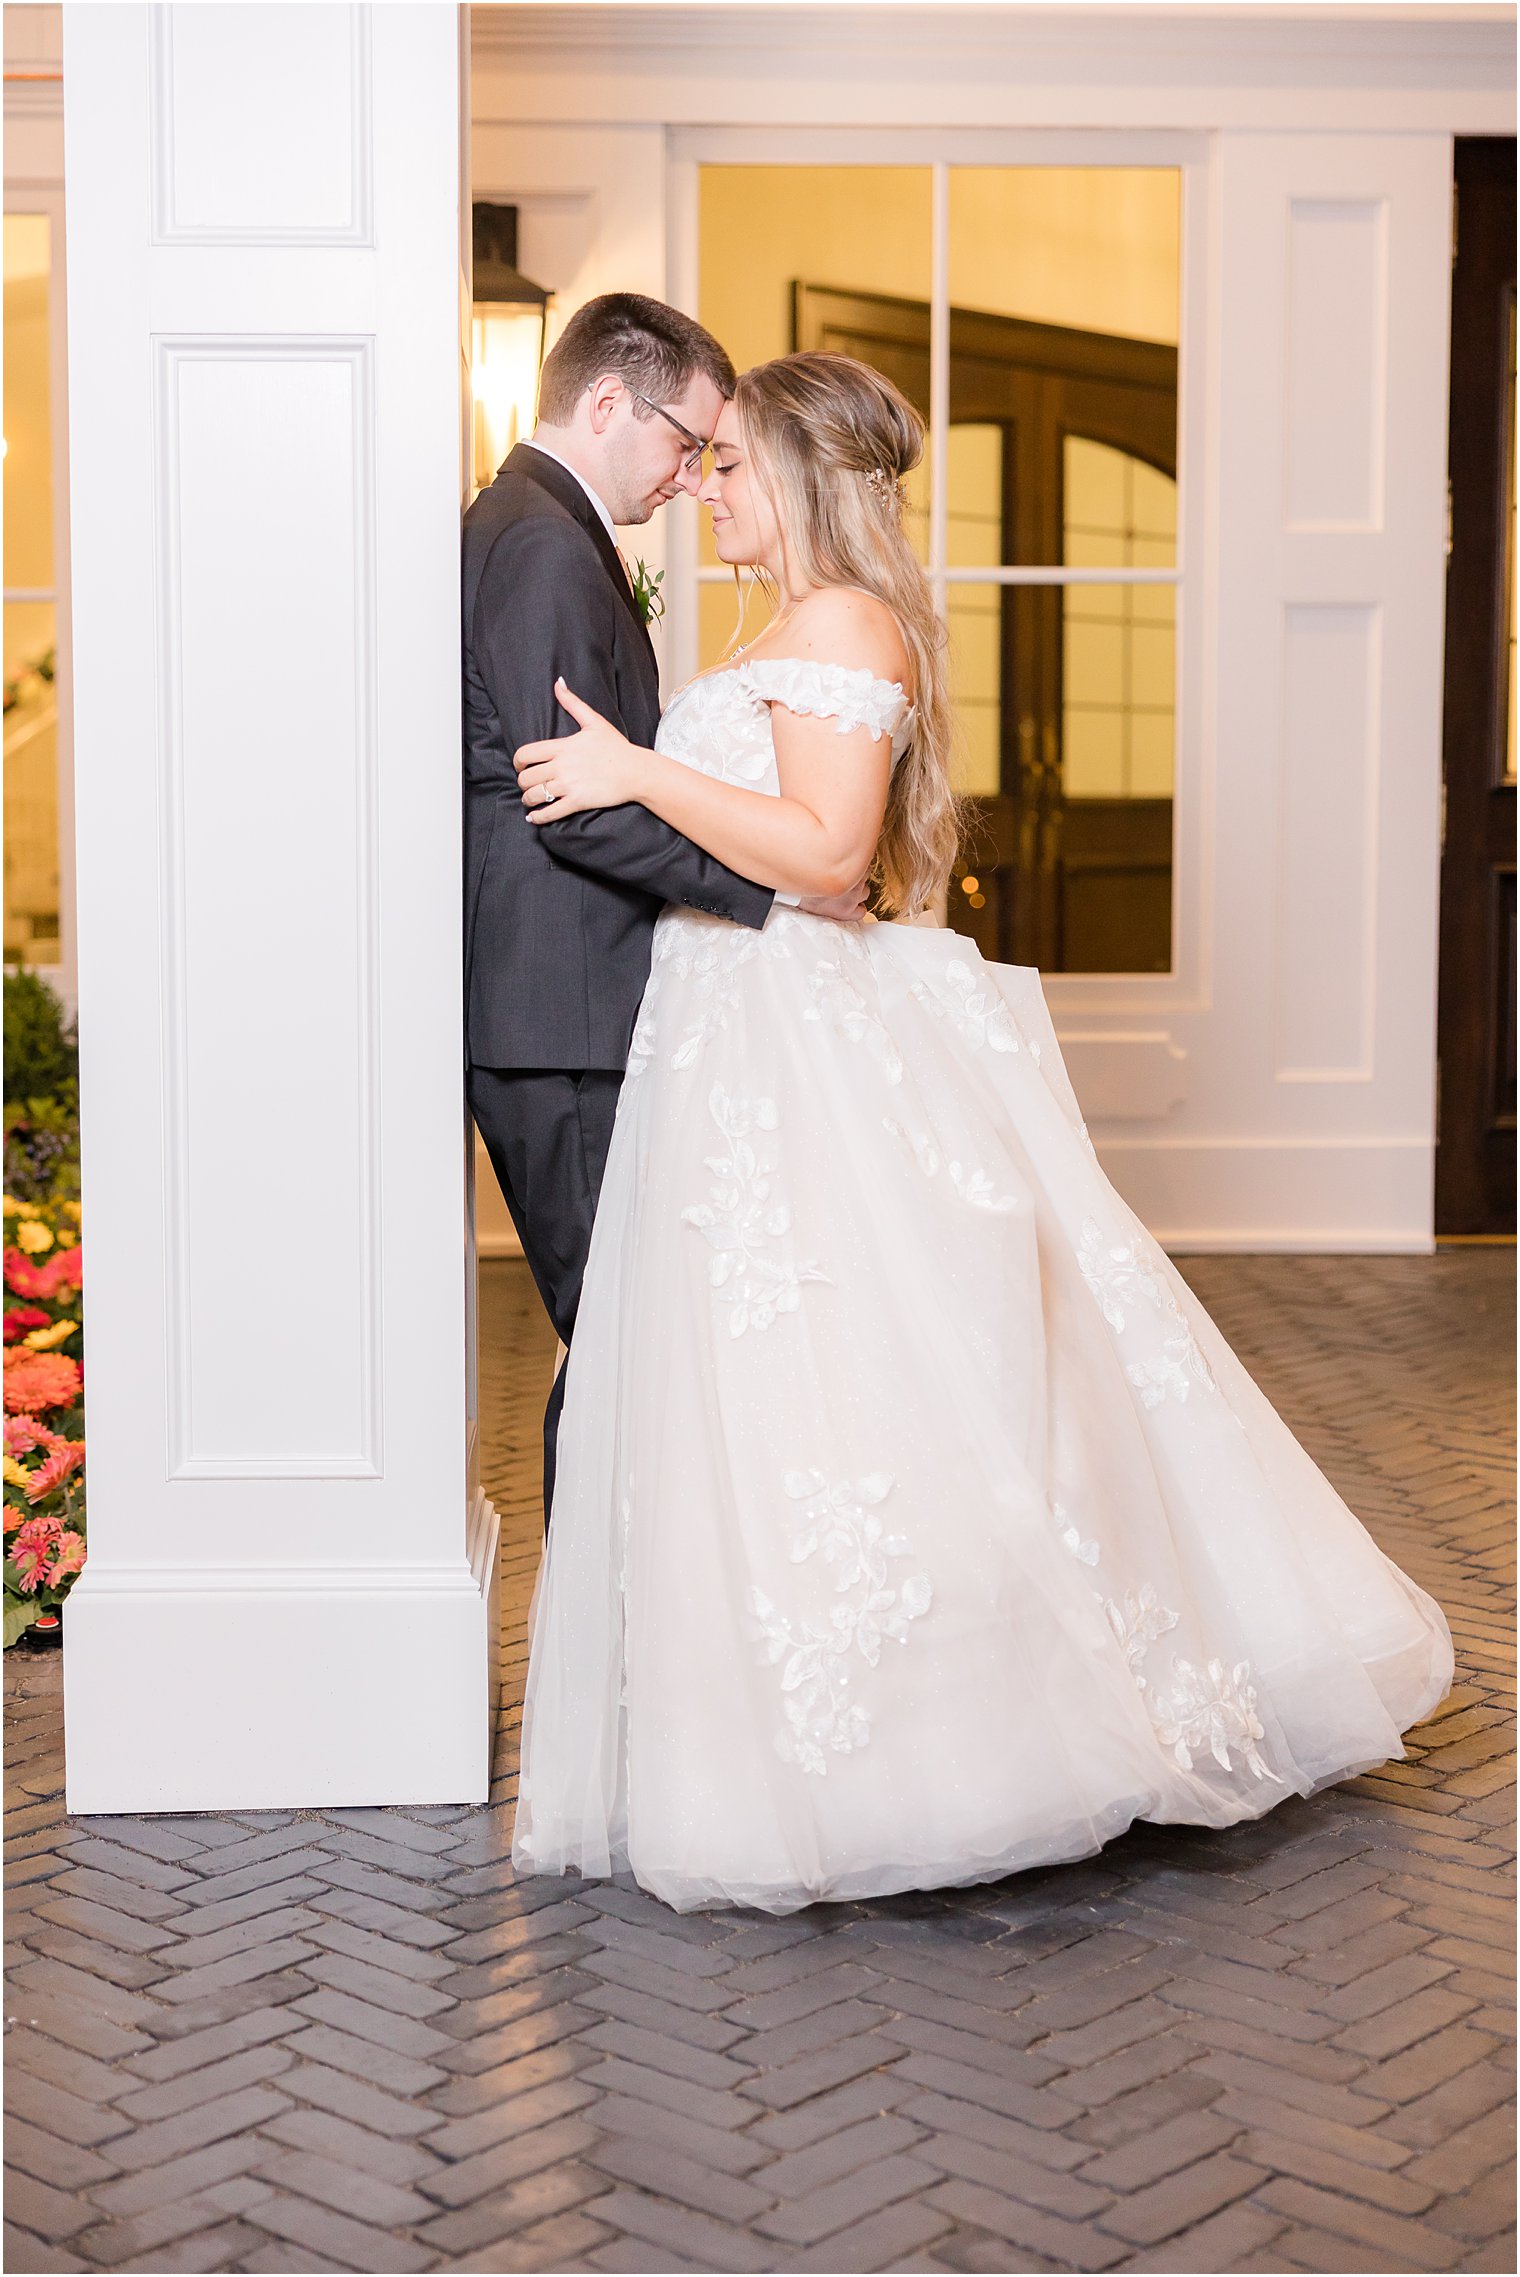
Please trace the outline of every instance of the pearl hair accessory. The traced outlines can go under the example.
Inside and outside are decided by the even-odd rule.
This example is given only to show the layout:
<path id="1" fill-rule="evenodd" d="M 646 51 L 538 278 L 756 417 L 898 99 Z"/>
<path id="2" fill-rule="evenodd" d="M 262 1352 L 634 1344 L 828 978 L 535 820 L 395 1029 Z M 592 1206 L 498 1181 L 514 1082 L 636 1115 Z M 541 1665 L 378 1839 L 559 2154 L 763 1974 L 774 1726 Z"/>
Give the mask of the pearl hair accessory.
<path id="1" fill-rule="evenodd" d="M 900 504 L 905 494 L 904 486 L 900 480 L 894 478 L 884 467 L 876 466 L 867 471 L 865 478 L 868 487 L 883 500 L 891 498 Z"/>

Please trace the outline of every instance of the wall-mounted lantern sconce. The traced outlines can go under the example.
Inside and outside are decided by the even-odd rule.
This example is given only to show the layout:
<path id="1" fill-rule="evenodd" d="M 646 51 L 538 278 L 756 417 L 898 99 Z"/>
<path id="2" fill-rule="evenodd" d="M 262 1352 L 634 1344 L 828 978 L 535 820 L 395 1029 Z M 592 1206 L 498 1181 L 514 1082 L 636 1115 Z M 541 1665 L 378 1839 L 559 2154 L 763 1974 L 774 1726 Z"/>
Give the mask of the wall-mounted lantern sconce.
<path id="1" fill-rule="evenodd" d="M 503 458 L 533 426 L 540 367 L 543 359 L 550 293 L 517 269 L 517 207 L 479 202 L 472 206 L 473 266 L 472 340 L 473 476 L 477 490 L 490 484 Z"/>

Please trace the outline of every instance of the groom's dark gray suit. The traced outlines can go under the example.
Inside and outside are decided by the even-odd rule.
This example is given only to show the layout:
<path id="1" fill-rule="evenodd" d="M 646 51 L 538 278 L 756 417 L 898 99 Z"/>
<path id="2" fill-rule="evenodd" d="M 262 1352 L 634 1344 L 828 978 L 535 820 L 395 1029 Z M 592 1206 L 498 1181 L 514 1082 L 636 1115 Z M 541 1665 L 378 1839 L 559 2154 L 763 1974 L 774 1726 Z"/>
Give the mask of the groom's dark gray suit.
<path id="1" fill-rule="evenodd" d="M 577 813 L 541 826 L 527 821 L 512 760 L 520 745 L 575 731 L 552 691 L 556 676 L 640 745 L 652 745 L 661 707 L 654 651 L 611 539 L 575 474 L 531 445 L 519 445 L 464 516 L 464 778 L 466 1068 L 469 1100 L 545 1306 L 568 1346 L 632 1028 L 648 975 L 654 922 L 669 901 L 759 927 L 771 908 L 773 892 L 738 876 L 638 805 Z M 544 1500 L 550 1511 L 563 1370 L 551 1393 L 544 1424 Z"/>

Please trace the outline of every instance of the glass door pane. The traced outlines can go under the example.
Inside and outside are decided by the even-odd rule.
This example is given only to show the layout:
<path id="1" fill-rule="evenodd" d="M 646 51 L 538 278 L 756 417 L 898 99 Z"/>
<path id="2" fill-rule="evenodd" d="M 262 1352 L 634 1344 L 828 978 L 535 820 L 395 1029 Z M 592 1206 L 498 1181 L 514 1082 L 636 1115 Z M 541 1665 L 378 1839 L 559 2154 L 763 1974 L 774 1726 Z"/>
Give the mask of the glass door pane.
<path id="1" fill-rule="evenodd" d="M 949 601 L 957 679 L 980 712 L 962 778 L 981 806 L 981 846 L 951 895 L 952 916 L 1000 956 L 1054 970 L 1166 970 L 1170 964 L 1174 594 L 1171 584 L 1135 583 L 1133 573 L 1176 569 L 1177 339 L 1180 267 L 1180 178 L 1173 168 L 951 168 L 949 176 L 949 432 L 1001 437 L 977 488 L 951 484 L 950 513 L 965 527 L 1000 526 L 967 564 L 1050 572 L 1048 582 L 951 581 Z M 1064 569 L 1111 573 L 1114 583 L 1068 582 Z M 994 696 L 985 686 L 989 655 L 999 676 Z M 988 754 L 987 722 L 996 717 L 996 754 Z"/>
<path id="2" fill-rule="evenodd" d="M 928 414 L 928 318 L 932 256 L 932 175 L 930 167 L 701 166 L 699 177 L 699 318 L 725 345 L 739 370 L 805 346 L 840 348 L 881 370 Z M 732 581 L 702 583 L 699 656 L 703 669 L 719 660 L 734 635 L 738 605 Z M 929 545 L 928 466 L 909 481 L 908 526 L 925 562 Z M 704 510 L 700 559 L 705 567 L 718 563 Z M 764 621 L 763 603 L 755 596 L 742 638 L 753 637 Z"/>

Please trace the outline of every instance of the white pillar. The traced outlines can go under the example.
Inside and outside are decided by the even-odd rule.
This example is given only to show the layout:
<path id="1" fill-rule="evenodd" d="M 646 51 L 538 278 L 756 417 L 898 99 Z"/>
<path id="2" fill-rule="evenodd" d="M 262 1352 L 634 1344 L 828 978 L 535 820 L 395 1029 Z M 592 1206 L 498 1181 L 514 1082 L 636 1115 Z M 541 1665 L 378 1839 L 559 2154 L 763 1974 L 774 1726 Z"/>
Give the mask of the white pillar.
<path id="1" fill-rule="evenodd" d="M 91 1812 L 478 1800 L 488 1788 L 496 1523 L 474 1477 L 465 1147 L 461 1144 L 458 580 L 461 366 L 459 29 L 453 7 L 344 5 L 70 5 L 65 50 L 90 1562 L 65 1615 L 68 1790 L 71 1808 Z"/>

